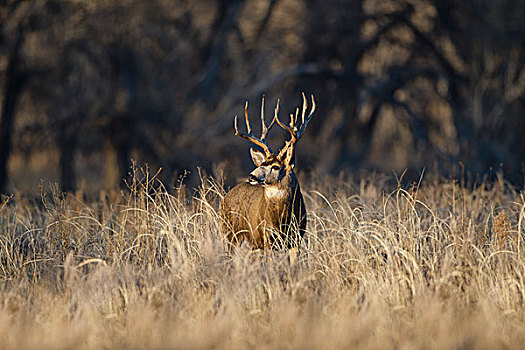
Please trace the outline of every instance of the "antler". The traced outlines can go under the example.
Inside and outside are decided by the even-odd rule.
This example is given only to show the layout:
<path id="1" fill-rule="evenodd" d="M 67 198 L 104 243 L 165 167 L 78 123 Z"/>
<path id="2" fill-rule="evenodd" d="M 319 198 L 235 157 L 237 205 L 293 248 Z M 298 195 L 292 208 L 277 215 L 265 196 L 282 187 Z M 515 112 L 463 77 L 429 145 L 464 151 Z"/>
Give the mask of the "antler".
<path id="1" fill-rule="evenodd" d="M 267 134 L 272 127 L 276 119 L 275 115 L 268 128 L 265 123 L 264 114 L 264 107 L 265 99 L 264 94 L 262 98 L 261 113 L 261 119 L 262 129 L 260 138 L 255 137 L 252 133 L 248 115 L 248 101 L 246 101 L 245 106 L 245 121 L 247 129 L 247 134 L 239 132 L 237 125 L 237 114 L 234 119 L 234 123 L 235 135 L 242 137 L 257 145 L 263 149 L 267 157 L 271 155 L 272 151 L 265 141 Z M 276 111 L 278 111 L 278 101 Z"/>
<path id="2" fill-rule="evenodd" d="M 282 160 L 284 156 L 287 152 L 289 147 L 292 147 L 292 151 L 298 141 L 304 133 L 307 125 L 312 117 L 316 107 L 315 101 L 313 95 L 311 95 L 312 103 L 311 111 L 305 119 L 307 108 L 307 101 L 306 97 L 304 93 L 302 93 L 303 98 L 303 102 L 301 116 L 301 125 L 299 129 L 297 128 L 296 124 L 298 117 L 299 112 L 299 108 L 297 108 L 295 114 L 290 114 L 290 122 L 288 126 L 280 120 L 277 115 L 278 109 L 277 106 L 274 118 L 281 127 L 290 133 L 291 137 L 290 141 L 286 141 L 285 145 L 280 151 L 277 157 Z"/>

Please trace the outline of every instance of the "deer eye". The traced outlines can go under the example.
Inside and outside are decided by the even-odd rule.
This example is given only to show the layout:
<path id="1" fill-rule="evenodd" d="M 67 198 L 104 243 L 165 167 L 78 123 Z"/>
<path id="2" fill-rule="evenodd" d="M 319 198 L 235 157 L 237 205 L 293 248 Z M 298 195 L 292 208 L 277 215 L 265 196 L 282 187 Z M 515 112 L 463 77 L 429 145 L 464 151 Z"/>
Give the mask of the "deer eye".
<path id="1" fill-rule="evenodd" d="M 271 169 L 274 170 L 278 171 L 279 169 L 280 171 L 280 167 L 277 165 L 273 165 Z"/>

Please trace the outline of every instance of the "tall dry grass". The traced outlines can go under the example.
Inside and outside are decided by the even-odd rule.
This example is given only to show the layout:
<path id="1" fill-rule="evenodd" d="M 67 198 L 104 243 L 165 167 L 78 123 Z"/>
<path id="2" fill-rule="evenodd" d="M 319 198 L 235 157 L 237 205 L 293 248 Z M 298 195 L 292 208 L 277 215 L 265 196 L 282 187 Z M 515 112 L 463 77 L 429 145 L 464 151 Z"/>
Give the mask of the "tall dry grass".
<path id="1" fill-rule="evenodd" d="M 357 181 L 345 178 L 311 177 L 302 181 L 309 214 L 308 233 L 302 242 L 297 262 L 291 266 L 285 252 L 254 252 L 244 245 L 230 252 L 220 232 L 221 224 L 216 209 L 223 191 L 219 183 L 205 179 L 191 197 L 182 186 L 171 195 L 148 173 L 136 172 L 128 193 L 101 193 L 96 200 L 86 200 L 84 195 L 62 195 L 58 190 L 44 191 L 39 199 L 13 197 L 0 202 L 0 349 L 215 348 L 440 348 L 522 348 L 525 341 L 525 258 L 524 254 L 525 198 L 502 181 L 467 188 L 453 181 L 425 180 L 408 187 L 391 185 L 391 179 L 373 178 Z"/>

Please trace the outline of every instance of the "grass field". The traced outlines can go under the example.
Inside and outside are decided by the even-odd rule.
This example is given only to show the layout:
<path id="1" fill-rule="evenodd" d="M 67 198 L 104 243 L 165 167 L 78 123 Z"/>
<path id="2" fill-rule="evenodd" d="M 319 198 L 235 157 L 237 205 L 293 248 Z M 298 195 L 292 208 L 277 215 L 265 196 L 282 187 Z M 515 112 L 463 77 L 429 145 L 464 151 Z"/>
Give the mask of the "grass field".
<path id="1" fill-rule="evenodd" d="M 451 180 L 425 179 L 411 186 L 397 186 L 394 178 L 371 177 L 358 181 L 344 178 L 304 177 L 301 183 L 309 211 L 308 228 L 296 263 L 290 265 L 286 252 L 254 252 L 244 245 L 230 253 L 221 234 L 221 224 L 217 209 L 223 190 L 221 184 L 207 179 L 194 193 L 183 188 L 168 192 L 148 175 L 137 171 L 129 192 L 103 193 L 88 200 L 80 192 L 74 196 L 43 188 L 40 198 L 13 197 L 0 200 L 0 349 L 216 348 L 327 348 L 480 349 L 523 348 L 525 341 L 525 250 L 525 196 L 501 180 L 468 187 Z"/>

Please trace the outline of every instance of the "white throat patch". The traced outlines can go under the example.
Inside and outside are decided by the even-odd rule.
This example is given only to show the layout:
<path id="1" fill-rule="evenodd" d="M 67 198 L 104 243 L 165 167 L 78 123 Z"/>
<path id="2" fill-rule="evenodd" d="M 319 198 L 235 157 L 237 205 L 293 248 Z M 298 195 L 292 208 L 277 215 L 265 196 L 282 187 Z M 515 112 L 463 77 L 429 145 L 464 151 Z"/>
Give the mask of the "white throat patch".
<path id="1" fill-rule="evenodd" d="M 286 195 L 286 191 L 273 186 L 268 186 L 270 187 L 265 187 L 265 196 L 270 199 L 280 199 L 285 197 Z"/>

